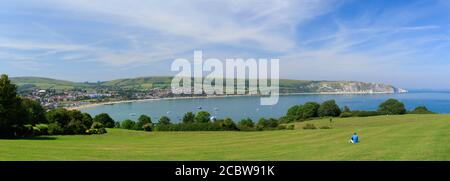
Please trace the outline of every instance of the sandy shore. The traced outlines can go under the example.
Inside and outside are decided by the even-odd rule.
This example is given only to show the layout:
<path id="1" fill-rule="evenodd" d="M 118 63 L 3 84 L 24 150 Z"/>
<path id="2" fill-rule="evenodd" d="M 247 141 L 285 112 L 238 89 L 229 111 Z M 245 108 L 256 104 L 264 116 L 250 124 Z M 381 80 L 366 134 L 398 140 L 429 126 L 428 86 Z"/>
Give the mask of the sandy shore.
<path id="1" fill-rule="evenodd" d="M 262 95 L 217 95 L 215 96 L 203 96 L 181 97 L 175 97 L 157 98 L 147 99 L 131 100 L 115 101 L 96 103 L 89 103 L 82 105 L 71 107 L 66 107 L 66 109 L 71 110 L 80 110 L 98 106 L 107 105 L 111 105 L 125 103 L 145 102 L 150 101 L 168 100 L 187 99 L 193 99 L 210 98 L 214 98 L 235 97 L 239 97 L 260 96 Z M 376 92 L 372 93 L 366 92 L 320 92 L 316 93 L 287 93 L 279 94 L 280 96 L 299 95 L 344 95 L 349 94 L 347 95 L 362 94 L 394 94 L 391 92 Z"/>

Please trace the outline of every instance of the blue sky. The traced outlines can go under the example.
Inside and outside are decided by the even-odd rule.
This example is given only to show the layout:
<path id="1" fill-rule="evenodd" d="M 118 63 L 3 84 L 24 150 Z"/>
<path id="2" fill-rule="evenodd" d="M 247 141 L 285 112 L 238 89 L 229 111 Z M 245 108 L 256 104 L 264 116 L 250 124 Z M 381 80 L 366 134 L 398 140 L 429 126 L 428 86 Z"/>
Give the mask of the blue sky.
<path id="1" fill-rule="evenodd" d="M 387 83 L 398 87 L 417 88 L 450 89 L 450 0 L 429 0 L 423 1 L 401 0 L 286 0 L 248 1 L 234 0 L 222 1 L 194 0 L 190 1 L 180 0 L 129 1 L 113 0 L 108 1 L 92 0 L 35 0 L 0 0 L 0 72 L 15 76 L 38 76 L 77 81 L 92 81 L 155 75 L 173 75 L 169 68 L 175 58 L 185 58 L 192 59 L 194 50 L 202 50 L 206 57 L 223 58 L 280 58 L 280 78 L 315 80 L 351 80 Z"/>

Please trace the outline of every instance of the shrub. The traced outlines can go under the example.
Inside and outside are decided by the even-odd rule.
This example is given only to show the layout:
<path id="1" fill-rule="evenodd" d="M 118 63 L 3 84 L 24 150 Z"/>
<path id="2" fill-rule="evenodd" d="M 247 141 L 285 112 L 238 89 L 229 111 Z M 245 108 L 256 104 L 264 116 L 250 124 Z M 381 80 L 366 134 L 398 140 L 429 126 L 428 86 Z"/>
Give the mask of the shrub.
<path id="1" fill-rule="evenodd" d="M 84 134 L 87 129 L 87 127 L 83 124 L 81 120 L 71 120 L 66 127 L 63 128 L 65 134 Z"/>
<path id="2" fill-rule="evenodd" d="M 91 129 L 99 129 L 104 127 L 102 123 L 98 122 L 93 122 L 92 126 L 91 124 Z"/>
<path id="3" fill-rule="evenodd" d="M 224 120 L 220 120 L 215 122 L 217 125 L 217 122 L 222 129 L 223 130 L 238 130 L 237 126 L 236 125 L 231 118 L 225 118 Z"/>
<path id="4" fill-rule="evenodd" d="M 311 123 L 307 123 L 304 127 L 303 125 L 303 129 L 317 129 L 315 125 Z"/>
<path id="5" fill-rule="evenodd" d="M 133 129 L 136 123 L 133 121 L 129 119 L 125 119 L 127 120 L 122 121 L 121 126 L 121 128 L 126 129 Z"/>
<path id="6" fill-rule="evenodd" d="M 376 116 L 380 115 L 380 113 L 376 111 L 369 111 L 357 110 L 353 110 L 355 111 L 351 111 L 352 116 L 357 117 L 363 117 Z"/>
<path id="7" fill-rule="evenodd" d="M 318 128 L 322 129 L 332 129 L 332 127 L 330 126 L 322 126 Z"/>
<path id="8" fill-rule="evenodd" d="M 340 115 L 341 119 L 342 118 L 352 117 L 354 115 L 350 112 L 342 112 Z"/>
<path id="9" fill-rule="evenodd" d="M 252 119 L 248 118 L 244 119 L 243 119 L 240 121 L 239 122 L 237 126 L 240 130 L 250 130 L 254 128 L 254 121 L 253 123 Z"/>
<path id="10" fill-rule="evenodd" d="M 318 110 L 318 114 L 320 117 L 324 117 L 328 116 L 335 117 L 340 115 L 341 113 L 341 111 L 339 107 L 336 103 L 335 100 L 330 100 L 323 102 Z"/>
<path id="11" fill-rule="evenodd" d="M 192 112 L 188 112 L 183 116 L 182 123 L 193 123 L 195 119 L 195 114 L 192 113 Z"/>
<path id="12" fill-rule="evenodd" d="M 408 113 L 413 114 L 433 114 L 435 113 L 430 111 L 424 106 L 418 106 L 412 111 Z"/>
<path id="13" fill-rule="evenodd" d="M 86 130 L 86 134 L 103 134 L 107 133 L 106 129 L 104 128 L 97 128 L 99 129 L 95 128 L 91 128 L 91 129 Z"/>
<path id="14" fill-rule="evenodd" d="M 43 135 L 47 135 L 48 133 L 48 125 L 46 124 L 36 124 L 38 125 L 34 126 L 40 130 L 40 134 Z"/>
<path id="15" fill-rule="evenodd" d="M 159 120 L 159 124 L 166 125 L 172 124 L 171 123 L 170 117 L 169 119 L 167 116 L 161 116 Z"/>
<path id="16" fill-rule="evenodd" d="M 211 116 L 209 112 L 205 111 L 202 111 L 198 112 L 195 116 L 194 121 L 195 119 L 195 122 L 199 123 L 203 123 L 210 122 L 210 116 Z"/>
<path id="17" fill-rule="evenodd" d="M 318 115 L 318 111 L 320 107 L 320 104 L 319 104 L 315 102 L 308 102 L 303 105 L 303 114 L 302 119 L 306 119 L 314 117 L 317 117 Z"/>
<path id="18" fill-rule="evenodd" d="M 257 127 L 259 130 L 268 129 L 274 129 L 278 127 L 278 120 L 277 120 L 273 118 L 266 119 L 264 118 L 260 118 L 260 120 L 258 122 Z"/>
<path id="19" fill-rule="evenodd" d="M 285 125 L 278 125 L 277 129 L 280 130 L 288 129 L 287 128 L 287 126 Z"/>
<path id="20" fill-rule="evenodd" d="M 102 113 L 100 114 L 95 116 L 93 120 L 95 122 L 99 122 L 103 124 L 105 126 L 103 127 L 109 128 L 113 128 L 115 124 L 114 120 L 106 113 Z"/>
<path id="21" fill-rule="evenodd" d="M 121 125 L 119 121 L 116 121 L 115 124 L 114 128 L 121 128 Z"/>
<path id="22" fill-rule="evenodd" d="M 32 134 L 33 136 L 37 136 L 42 134 L 40 129 L 36 127 L 32 127 Z"/>
<path id="23" fill-rule="evenodd" d="M 48 126 L 48 134 L 51 135 L 60 135 L 64 133 L 64 131 L 58 123 L 50 123 Z"/>
<path id="24" fill-rule="evenodd" d="M 152 124 L 148 123 L 144 125 L 143 126 L 143 130 L 146 131 L 152 131 Z"/>
<path id="25" fill-rule="evenodd" d="M 404 114 L 407 112 L 403 103 L 395 99 L 388 99 L 388 100 L 379 105 L 378 112 L 385 115 L 393 115 Z"/>
<path id="26" fill-rule="evenodd" d="M 138 119 L 138 120 L 135 127 L 136 130 L 143 130 L 143 126 L 146 124 L 150 124 L 149 123 L 151 124 L 152 122 L 150 117 L 146 115 L 141 115 Z"/>

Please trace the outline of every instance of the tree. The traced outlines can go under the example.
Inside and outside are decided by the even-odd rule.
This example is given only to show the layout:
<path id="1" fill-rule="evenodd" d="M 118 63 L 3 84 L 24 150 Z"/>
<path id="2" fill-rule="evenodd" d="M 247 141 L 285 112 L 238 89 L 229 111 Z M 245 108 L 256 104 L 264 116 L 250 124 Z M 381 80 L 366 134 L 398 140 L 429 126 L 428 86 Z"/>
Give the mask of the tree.
<path id="1" fill-rule="evenodd" d="M 42 123 L 47 123 L 46 116 L 45 117 L 46 111 L 47 110 L 43 107 L 41 105 L 39 102 L 29 99 L 25 99 L 27 98 L 21 100 L 21 107 L 25 112 L 25 114 L 27 114 L 22 116 L 26 116 L 27 122 L 27 124 L 31 124 L 34 125 Z"/>
<path id="2" fill-rule="evenodd" d="M 403 103 L 395 99 L 388 99 L 388 100 L 380 104 L 378 110 L 381 114 L 390 115 L 406 114 L 406 109 Z"/>
<path id="3" fill-rule="evenodd" d="M 195 119 L 195 122 L 200 123 L 205 123 L 210 122 L 210 113 L 206 111 L 201 111 L 197 113 L 194 119 Z"/>
<path id="4" fill-rule="evenodd" d="M 329 100 L 324 102 L 323 102 L 318 110 L 318 114 L 320 117 L 324 117 L 329 116 L 335 117 L 340 115 L 341 111 L 339 107 L 336 103 L 335 100 Z"/>
<path id="5" fill-rule="evenodd" d="M 349 107 L 348 106 L 344 106 L 343 111 L 341 112 L 346 113 L 351 113 L 351 111 Z"/>
<path id="6" fill-rule="evenodd" d="M 247 118 L 243 119 L 238 123 L 239 128 L 240 127 L 249 128 L 253 128 L 254 126 L 254 122 L 251 120 L 253 119 Z"/>
<path id="7" fill-rule="evenodd" d="M 227 117 L 228 118 L 226 118 L 222 121 L 221 122 L 220 127 L 225 130 L 237 130 L 237 126 L 236 125 L 233 121 L 232 119 Z"/>
<path id="8" fill-rule="evenodd" d="M 86 113 L 82 113 L 82 123 L 87 127 L 85 128 L 90 128 L 92 126 L 93 122 L 93 120 L 90 114 Z"/>
<path id="9" fill-rule="evenodd" d="M 287 114 L 287 115 L 291 121 L 297 121 L 302 119 L 303 117 L 303 105 L 295 105 L 288 109 Z"/>
<path id="10" fill-rule="evenodd" d="M 171 124 L 170 120 L 171 119 L 166 116 L 161 116 L 159 120 L 159 124 L 163 125 L 167 125 Z"/>
<path id="11" fill-rule="evenodd" d="M 121 122 L 121 127 L 124 129 L 133 129 L 136 123 L 133 121 L 129 119 L 127 119 Z"/>
<path id="12" fill-rule="evenodd" d="M 185 123 L 193 123 L 195 118 L 195 114 L 191 112 L 187 112 L 183 117 L 182 122 Z"/>
<path id="13" fill-rule="evenodd" d="M 412 114 L 434 114 L 434 112 L 428 110 L 428 108 L 424 106 L 417 106 L 414 110 L 409 113 Z"/>
<path id="14" fill-rule="evenodd" d="M 313 117 L 317 117 L 318 115 L 318 111 L 321 105 L 315 102 L 308 102 L 304 104 L 303 107 L 302 112 L 303 110 L 302 118 L 305 119 L 311 118 Z"/>
<path id="15" fill-rule="evenodd" d="M 113 128 L 115 124 L 114 120 L 106 113 L 102 113 L 100 114 L 95 116 L 93 121 L 95 122 L 99 122 L 103 124 L 106 128 Z"/>
<path id="16" fill-rule="evenodd" d="M 146 124 L 151 124 L 152 122 L 150 117 L 146 115 L 141 115 L 138 119 L 138 121 L 136 125 L 136 129 L 139 130 L 143 130 L 143 126 Z"/>
<path id="17" fill-rule="evenodd" d="M 17 88 L 15 85 L 11 83 L 7 75 L 3 74 L 0 79 L 0 136 L 5 137 L 10 137 L 15 136 L 24 125 L 24 119 L 20 117 L 21 107 L 21 101 L 16 92 Z"/>

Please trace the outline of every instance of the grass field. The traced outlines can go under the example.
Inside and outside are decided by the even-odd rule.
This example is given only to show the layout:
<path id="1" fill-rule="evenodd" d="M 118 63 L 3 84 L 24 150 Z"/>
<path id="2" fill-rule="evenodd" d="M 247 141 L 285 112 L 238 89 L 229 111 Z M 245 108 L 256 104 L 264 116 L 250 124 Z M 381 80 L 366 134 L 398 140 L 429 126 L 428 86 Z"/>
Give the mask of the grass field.
<path id="1" fill-rule="evenodd" d="M 400 116 L 382 116 L 363 118 L 351 118 L 333 119 L 332 129 L 304 130 L 300 128 L 306 123 L 296 123 L 296 130 L 249 132 L 146 132 L 117 129 L 109 129 L 107 134 L 101 135 L 79 136 L 53 136 L 39 137 L 32 139 L 10 140 L 0 140 L 0 160 L 450 160 L 450 115 L 404 115 Z M 358 132 L 361 142 L 355 146 L 347 143 L 353 132 Z M 307 121 L 318 126 L 330 125 L 329 119 Z"/>

